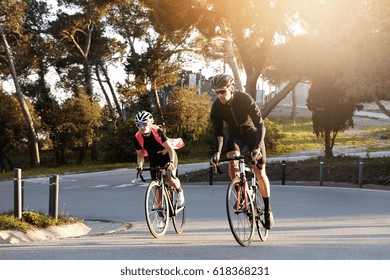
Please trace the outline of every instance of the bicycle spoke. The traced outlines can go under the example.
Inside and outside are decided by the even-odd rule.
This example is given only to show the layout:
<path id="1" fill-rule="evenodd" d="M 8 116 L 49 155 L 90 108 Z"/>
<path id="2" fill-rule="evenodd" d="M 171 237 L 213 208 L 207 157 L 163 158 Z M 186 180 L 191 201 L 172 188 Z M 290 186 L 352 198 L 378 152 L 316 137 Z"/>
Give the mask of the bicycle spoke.
<path id="1" fill-rule="evenodd" d="M 254 218 L 252 214 L 253 206 L 251 200 L 248 200 L 248 205 L 245 205 L 245 199 L 243 195 L 243 189 L 239 184 L 240 179 L 236 178 L 230 182 L 228 189 L 226 205 L 229 223 L 232 233 L 237 242 L 242 246 L 248 246 L 251 242 L 254 230 Z"/>
<path id="2" fill-rule="evenodd" d="M 186 220 L 186 207 L 184 202 L 184 205 L 182 207 L 178 208 L 176 208 L 177 193 L 173 191 L 174 195 L 172 201 L 174 205 L 175 211 L 174 215 L 172 216 L 172 220 L 175 231 L 179 234 L 180 234 L 183 232 Z"/>
<path id="3" fill-rule="evenodd" d="M 153 182 L 148 186 L 146 193 L 145 200 L 145 212 L 147 224 L 149 229 L 151 233 L 155 238 L 159 238 L 165 235 L 168 225 L 169 210 L 167 200 L 166 194 L 162 195 L 161 188 L 159 185 Z"/>
<path id="4" fill-rule="evenodd" d="M 256 223 L 257 229 L 259 236 L 262 241 L 266 241 L 268 237 L 268 229 L 265 228 L 264 209 L 264 203 L 260 192 L 257 183 L 256 184 L 255 204 L 257 216 L 256 217 Z"/>

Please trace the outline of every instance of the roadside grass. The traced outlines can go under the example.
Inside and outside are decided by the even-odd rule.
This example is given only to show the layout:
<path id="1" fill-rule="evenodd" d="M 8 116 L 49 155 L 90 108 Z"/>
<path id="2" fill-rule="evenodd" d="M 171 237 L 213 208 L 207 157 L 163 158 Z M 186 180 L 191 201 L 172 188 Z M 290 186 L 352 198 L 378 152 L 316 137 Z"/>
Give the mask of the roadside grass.
<path id="1" fill-rule="evenodd" d="M 316 135 L 312 131 L 312 124 L 310 119 L 306 118 L 299 118 L 294 121 L 290 119 L 286 118 L 276 118 L 276 119 L 271 120 L 280 125 L 282 131 L 285 135 L 280 144 L 272 155 L 276 155 L 293 153 L 305 150 L 320 148 L 322 144 L 321 140 L 317 139 Z"/>
<path id="2" fill-rule="evenodd" d="M 324 149 L 324 141 L 322 138 L 318 138 L 313 132 L 312 122 L 310 118 L 298 118 L 294 121 L 288 118 L 276 118 L 272 120 L 280 125 L 282 130 L 285 135 L 276 151 L 269 155 L 276 155 L 296 153 L 302 151 L 314 149 Z M 371 126 L 359 128 L 358 134 L 355 130 L 349 129 L 343 132 L 339 132 L 336 138 L 334 148 L 366 148 L 368 152 L 386 149 L 390 149 L 390 128 L 385 126 Z"/>
<path id="3" fill-rule="evenodd" d="M 27 232 L 29 230 L 33 230 L 39 228 L 46 228 L 50 226 L 56 226 L 75 223 L 83 221 L 81 219 L 69 217 L 64 215 L 58 215 L 57 221 L 52 217 L 38 212 L 30 211 L 26 211 L 22 213 L 22 217 L 23 218 L 19 219 L 13 215 L 13 211 L 6 212 L 0 213 L 0 230 L 18 230 L 23 232 Z"/>

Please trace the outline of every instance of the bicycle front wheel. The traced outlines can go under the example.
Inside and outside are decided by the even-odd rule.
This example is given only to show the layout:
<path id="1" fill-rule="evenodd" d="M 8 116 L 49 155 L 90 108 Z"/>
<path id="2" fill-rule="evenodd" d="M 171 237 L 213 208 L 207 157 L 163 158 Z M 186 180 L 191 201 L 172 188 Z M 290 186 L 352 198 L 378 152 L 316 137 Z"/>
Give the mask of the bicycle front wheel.
<path id="1" fill-rule="evenodd" d="M 152 235 L 156 238 L 160 238 L 164 236 L 168 228 L 169 214 L 168 199 L 165 192 L 163 194 L 161 185 L 154 181 L 152 181 L 147 188 L 145 199 L 145 212 L 147 224 L 150 231 Z"/>
<path id="2" fill-rule="evenodd" d="M 254 231 L 255 217 L 256 216 L 252 214 L 254 210 L 253 203 L 251 196 L 247 192 L 247 205 L 245 205 L 244 190 L 246 189 L 240 183 L 240 178 L 234 178 L 230 183 L 227 191 L 226 202 L 227 214 L 230 228 L 235 239 L 240 245 L 245 247 L 250 245 Z"/>
<path id="3" fill-rule="evenodd" d="M 262 241 L 266 241 L 268 237 L 268 229 L 265 228 L 265 221 L 264 212 L 265 207 L 264 206 L 264 202 L 261 193 L 260 193 L 258 184 L 256 182 L 256 191 L 254 205 L 256 209 L 256 221 L 257 229 L 259 236 Z"/>
<path id="4" fill-rule="evenodd" d="M 185 203 L 180 207 L 178 207 L 177 202 L 177 192 L 175 191 L 173 191 L 173 197 L 172 201 L 174 209 L 174 212 L 172 216 L 172 220 L 174 228 L 177 234 L 181 234 L 183 232 L 185 224 L 186 218 L 186 207 Z"/>

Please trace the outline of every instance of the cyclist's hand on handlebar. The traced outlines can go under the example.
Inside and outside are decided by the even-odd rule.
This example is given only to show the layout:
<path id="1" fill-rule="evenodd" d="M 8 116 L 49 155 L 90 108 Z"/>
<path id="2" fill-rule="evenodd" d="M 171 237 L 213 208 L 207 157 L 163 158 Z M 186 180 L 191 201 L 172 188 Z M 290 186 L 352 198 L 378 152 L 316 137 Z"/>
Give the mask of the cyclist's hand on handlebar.
<path id="1" fill-rule="evenodd" d="M 210 162 L 214 167 L 214 173 L 216 173 L 223 174 L 223 173 L 220 168 L 219 165 L 220 156 L 220 152 L 216 152 L 218 153 L 215 153 L 213 157 L 211 158 Z"/>
<path id="2" fill-rule="evenodd" d="M 262 158 L 262 156 L 261 149 L 254 149 L 251 153 L 251 157 L 252 161 L 256 162 L 258 160 L 261 158 Z"/>
<path id="3" fill-rule="evenodd" d="M 138 166 L 136 169 L 137 173 L 137 178 L 140 177 L 140 178 L 143 182 L 147 182 L 146 181 L 143 176 L 142 174 L 143 170 L 143 167 L 142 166 Z"/>
<path id="4" fill-rule="evenodd" d="M 211 158 L 210 163 L 212 163 L 214 165 L 218 165 L 220 158 L 220 152 L 216 152 L 218 153 L 215 153 L 213 157 Z"/>
<path id="5" fill-rule="evenodd" d="M 169 161 L 166 166 L 168 170 L 172 170 L 170 171 L 174 170 L 174 166 L 175 168 L 174 163 L 173 161 Z"/>

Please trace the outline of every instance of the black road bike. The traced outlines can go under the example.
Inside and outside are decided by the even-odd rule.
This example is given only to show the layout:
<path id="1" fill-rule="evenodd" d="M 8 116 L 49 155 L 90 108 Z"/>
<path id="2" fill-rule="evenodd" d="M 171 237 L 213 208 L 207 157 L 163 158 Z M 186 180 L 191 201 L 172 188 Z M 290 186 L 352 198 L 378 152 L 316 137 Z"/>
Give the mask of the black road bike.
<path id="1" fill-rule="evenodd" d="M 228 186 L 226 198 L 226 207 L 229 224 L 232 233 L 235 239 L 240 245 L 245 247 L 251 244 L 256 225 L 259 236 L 262 241 L 266 241 L 268 237 L 268 229 L 265 228 L 264 208 L 264 204 L 253 168 L 248 166 L 245 162 L 245 159 L 249 159 L 251 157 L 242 155 L 220 160 L 219 162 L 224 162 L 234 160 L 239 160 L 239 176 L 231 180 Z"/>
<path id="2" fill-rule="evenodd" d="M 186 215 L 186 209 L 185 202 L 182 206 L 177 204 L 178 193 L 176 189 L 168 183 L 165 179 L 167 172 L 172 172 L 166 168 L 168 167 L 157 167 L 144 168 L 142 171 L 156 171 L 157 179 L 150 182 L 147 188 L 145 196 L 145 214 L 148 227 L 152 235 L 156 238 L 160 238 L 164 236 L 167 230 L 170 217 L 171 219 L 176 233 L 181 234 L 184 230 Z M 142 173 L 140 173 L 141 180 L 145 182 L 144 178 L 142 177 Z M 174 177 L 173 174 L 170 175 Z"/>

